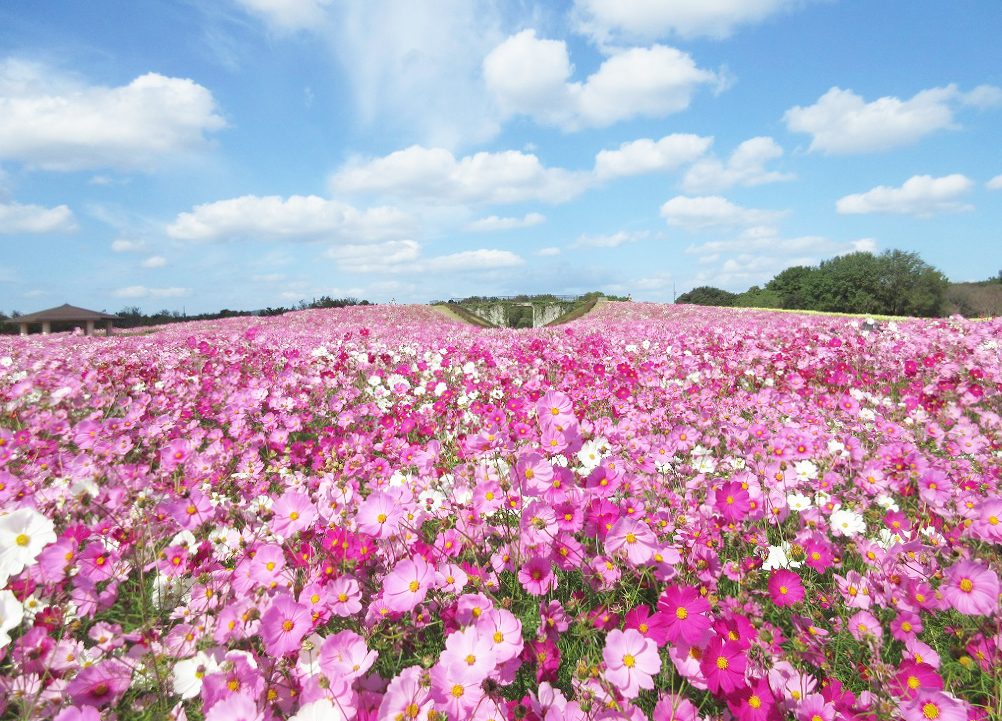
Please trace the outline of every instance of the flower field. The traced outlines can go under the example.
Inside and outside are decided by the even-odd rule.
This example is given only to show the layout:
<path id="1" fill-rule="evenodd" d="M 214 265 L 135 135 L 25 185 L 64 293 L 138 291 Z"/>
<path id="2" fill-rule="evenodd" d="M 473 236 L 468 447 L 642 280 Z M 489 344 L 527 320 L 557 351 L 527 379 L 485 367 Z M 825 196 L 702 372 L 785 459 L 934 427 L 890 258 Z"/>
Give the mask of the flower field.
<path id="1" fill-rule="evenodd" d="M 471 329 L 422 306 L 359 307 L 166 326 L 146 335 L 95 338 L 67 335 L 0 340 L 0 718 L 357 721 L 703 719 L 832 721 L 836 719 L 1002 719 L 1002 639 L 999 574 L 1002 563 L 1002 321 L 903 321 L 864 327 L 859 319 L 680 306 L 611 303 L 564 327 L 521 331 Z"/>

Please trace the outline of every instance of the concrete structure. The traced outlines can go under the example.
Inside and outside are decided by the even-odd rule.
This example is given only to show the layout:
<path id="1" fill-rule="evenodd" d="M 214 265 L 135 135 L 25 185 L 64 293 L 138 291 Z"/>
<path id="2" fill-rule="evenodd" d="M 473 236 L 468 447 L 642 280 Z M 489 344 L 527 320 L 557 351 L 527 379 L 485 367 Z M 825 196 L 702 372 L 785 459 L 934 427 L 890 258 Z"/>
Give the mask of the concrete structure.
<path id="1" fill-rule="evenodd" d="M 574 306 L 573 302 L 536 303 L 512 301 L 500 301 L 492 303 L 462 303 L 463 307 L 468 311 L 497 327 L 510 327 L 510 310 L 515 307 L 532 307 L 532 327 L 542 327 L 562 316 Z"/>
<path id="2" fill-rule="evenodd" d="M 20 336 L 28 335 L 30 323 L 40 323 L 43 336 L 51 333 L 51 324 L 54 322 L 81 323 L 85 324 L 85 335 L 93 335 L 95 330 L 95 323 L 103 321 L 105 329 L 105 335 L 113 335 L 113 321 L 119 317 L 111 314 L 88 310 L 65 304 L 58 307 L 22 316 L 8 320 L 7 323 L 15 323 L 20 325 Z"/>

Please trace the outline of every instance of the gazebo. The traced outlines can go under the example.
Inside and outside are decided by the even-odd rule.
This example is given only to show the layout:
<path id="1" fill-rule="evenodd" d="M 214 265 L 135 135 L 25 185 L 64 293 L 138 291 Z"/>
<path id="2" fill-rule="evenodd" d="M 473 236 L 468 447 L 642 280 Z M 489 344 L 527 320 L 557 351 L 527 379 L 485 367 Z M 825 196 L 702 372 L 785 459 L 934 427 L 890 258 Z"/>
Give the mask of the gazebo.
<path id="1" fill-rule="evenodd" d="M 55 322 L 86 323 L 85 335 L 93 335 L 96 321 L 104 321 L 106 335 L 113 335 L 113 321 L 119 317 L 111 314 L 84 309 L 65 304 L 58 307 L 14 318 L 7 321 L 9 323 L 16 323 L 20 325 L 20 336 L 28 335 L 28 327 L 30 323 L 41 323 L 42 333 L 48 335 L 51 331 L 51 324 Z"/>

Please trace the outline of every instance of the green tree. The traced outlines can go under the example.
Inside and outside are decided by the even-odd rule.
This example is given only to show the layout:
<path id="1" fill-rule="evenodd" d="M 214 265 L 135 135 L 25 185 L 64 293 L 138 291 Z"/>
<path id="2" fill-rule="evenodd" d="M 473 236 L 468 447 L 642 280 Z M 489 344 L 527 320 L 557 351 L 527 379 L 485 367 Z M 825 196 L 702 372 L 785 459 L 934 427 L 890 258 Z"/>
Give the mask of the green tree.
<path id="1" fill-rule="evenodd" d="M 817 279 L 818 269 L 814 267 L 800 266 L 793 266 L 782 271 L 765 285 L 765 289 L 777 294 L 780 299 L 780 307 L 786 309 L 811 309 L 813 288 Z"/>
<path id="2" fill-rule="evenodd" d="M 918 254 L 895 250 L 890 250 L 881 254 L 877 259 L 879 263 L 879 273 L 876 294 L 882 306 L 881 312 L 890 315 L 933 317 L 940 315 L 949 285 L 948 279 L 939 271 L 921 260 Z"/>
<path id="3" fill-rule="evenodd" d="M 692 304 L 708 306 L 715 306 L 732 307 L 738 295 L 712 286 L 701 286 L 679 296 L 675 302 L 678 304 Z"/>

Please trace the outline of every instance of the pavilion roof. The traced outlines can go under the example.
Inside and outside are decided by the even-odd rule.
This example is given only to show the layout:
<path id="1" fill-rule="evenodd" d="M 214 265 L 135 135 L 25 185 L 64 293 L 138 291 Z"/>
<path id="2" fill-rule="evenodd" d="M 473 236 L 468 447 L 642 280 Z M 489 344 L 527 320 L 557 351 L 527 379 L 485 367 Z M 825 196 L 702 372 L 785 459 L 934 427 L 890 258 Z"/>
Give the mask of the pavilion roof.
<path id="1" fill-rule="evenodd" d="M 57 307 L 13 318 L 6 322 L 15 323 L 53 321 L 69 321 L 108 320 L 119 319 L 116 315 L 84 309 L 66 304 Z"/>

